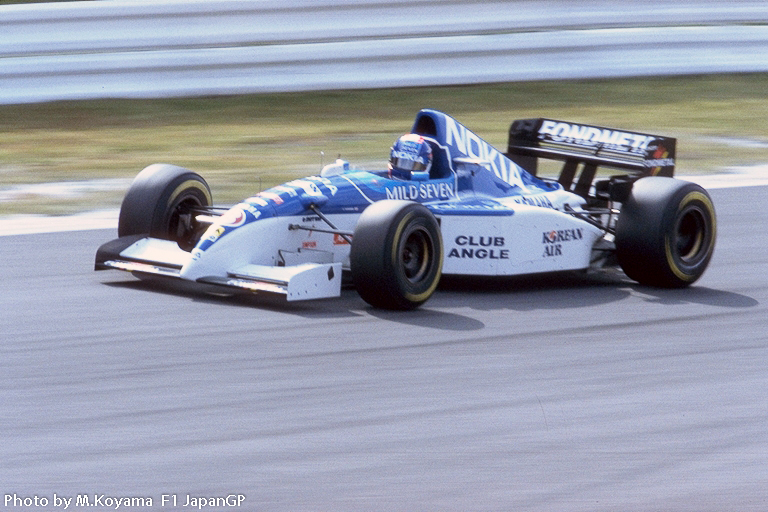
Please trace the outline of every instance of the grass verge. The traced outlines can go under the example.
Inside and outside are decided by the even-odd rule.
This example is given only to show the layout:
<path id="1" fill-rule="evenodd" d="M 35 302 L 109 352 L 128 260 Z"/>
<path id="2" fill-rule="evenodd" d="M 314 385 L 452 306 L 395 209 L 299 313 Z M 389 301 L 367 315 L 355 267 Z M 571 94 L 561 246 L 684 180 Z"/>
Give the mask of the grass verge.
<path id="1" fill-rule="evenodd" d="M 529 117 L 547 117 L 678 137 L 678 173 L 710 173 L 727 167 L 768 162 L 766 74 L 519 83 L 357 91 L 341 91 L 157 100 L 105 100 L 0 106 L 0 214 L 21 213 L 63 214 L 119 206 L 124 190 L 99 190 L 55 198 L 23 187 L 29 184 L 130 178 L 147 165 L 156 162 L 174 163 L 201 172 L 211 185 L 216 203 L 234 203 L 260 189 L 319 171 L 322 151 L 327 162 L 340 155 L 363 168 L 382 168 L 389 148 L 396 137 L 409 129 L 415 114 L 423 106 L 445 111 L 502 150 L 506 145 L 506 135 L 511 120 Z"/>

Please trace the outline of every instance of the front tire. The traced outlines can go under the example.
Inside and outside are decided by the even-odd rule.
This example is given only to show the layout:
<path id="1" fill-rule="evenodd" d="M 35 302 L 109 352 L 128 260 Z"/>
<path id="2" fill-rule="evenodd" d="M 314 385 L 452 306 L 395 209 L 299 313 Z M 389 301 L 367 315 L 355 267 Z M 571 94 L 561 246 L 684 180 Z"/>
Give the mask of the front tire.
<path id="1" fill-rule="evenodd" d="M 713 254 L 716 236 L 716 218 L 713 203 L 705 189 L 693 183 L 664 177 L 646 177 L 635 182 L 628 199 L 623 205 L 618 221 L 615 239 L 618 261 L 627 276 L 641 284 L 671 288 L 685 287 L 699 279 L 706 269 Z"/>
<path id="2" fill-rule="evenodd" d="M 193 210 L 210 206 L 212 202 L 210 188 L 206 182 L 199 174 L 184 168 L 167 164 L 153 164 L 141 171 L 135 178 L 122 202 L 118 225 L 118 237 L 145 234 L 151 237 L 175 241 L 185 250 L 192 250 L 199 234 L 194 218 Z"/>
<path id="3" fill-rule="evenodd" d="M 361 215 L 355 229 L 350 252 L 350 262 L 353 282 L 360 296 L 372 306 L 384 309 L 405 310 L 415 309 L 428 300 L 436 289 L 441 276 L 443 253 L 440 229 L 436 219 L 428 209 L 419 203 L 407 201 L 385 200 L 370 205 Z"/>

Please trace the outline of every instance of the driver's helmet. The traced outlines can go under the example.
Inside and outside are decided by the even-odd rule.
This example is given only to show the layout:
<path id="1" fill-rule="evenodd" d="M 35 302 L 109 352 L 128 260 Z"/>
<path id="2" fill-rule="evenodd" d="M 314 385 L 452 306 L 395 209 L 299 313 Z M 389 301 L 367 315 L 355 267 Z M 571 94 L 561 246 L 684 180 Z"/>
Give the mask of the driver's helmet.
<path id="1" fill-rule="evenodd" d="M 429 172 L 432 165 L 432 150 L 428 142 L 421 136 L 417 134 L 405 134 L 399 138 L 391 148 L 390 157 L 388 168 L 390 178 L 406 180 L 411 180 L 411 172 Z"/>

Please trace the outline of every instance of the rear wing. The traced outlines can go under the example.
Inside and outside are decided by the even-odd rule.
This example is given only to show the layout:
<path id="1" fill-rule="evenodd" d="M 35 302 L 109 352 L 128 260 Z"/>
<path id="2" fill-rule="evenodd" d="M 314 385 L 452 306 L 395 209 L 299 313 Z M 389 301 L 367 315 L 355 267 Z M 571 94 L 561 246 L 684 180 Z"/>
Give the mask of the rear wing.
<path id="1" fill-rule="evenodd" d="M 564 161 L 558 180 L 566 189 L 587 197 L 599 166 L 619 170 L 629 173 L 622 181 L 630 181 L 645 176 L 674 176 L 676 139 L 643 133 L 629 132 L 596 126 L 578 124 L 542 118 L 513 121 L 510 129 L 506 156 L 532 174 L 536 175 L 539 158 Z M 574 187 L 579 166 L 583 167 Z"/>

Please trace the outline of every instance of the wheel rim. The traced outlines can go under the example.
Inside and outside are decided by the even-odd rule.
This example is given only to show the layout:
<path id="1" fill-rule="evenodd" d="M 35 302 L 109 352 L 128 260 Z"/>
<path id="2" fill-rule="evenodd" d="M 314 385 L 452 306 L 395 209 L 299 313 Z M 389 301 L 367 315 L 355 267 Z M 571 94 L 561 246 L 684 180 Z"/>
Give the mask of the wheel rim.
<path id="1" fill-rule="evenodd" d="M 433 254 L 433 241 L 428 231 L 424 228 L 420 226 L 414 226 L 404 235 L 400 253 L 400 260 L 404 277 L 411 283 L 417 283 L 425 279 L 430 273 Z"/>
<path id="2" fill-rule="evenodd" d="M 186 250 L 193 248 L 196 242 L 197 232 L 194 220 L 194 210 L 203 206 L 202 202 L 194 193 L 180 198 L 180 200 L 173 208 L 168 221 L 168 233 L 180 246 Z"/>
<path id="3" fill-rule="evenodd" d="M 679 260 L 686 265 L 694 265 L 706 256 L 708 243 L 707 239 L 709 235 L 709 221 L 706 213 L 700 206 L 690 206 L 684 210 L 678 219 L 676 226 L 674 244 Z"/>

